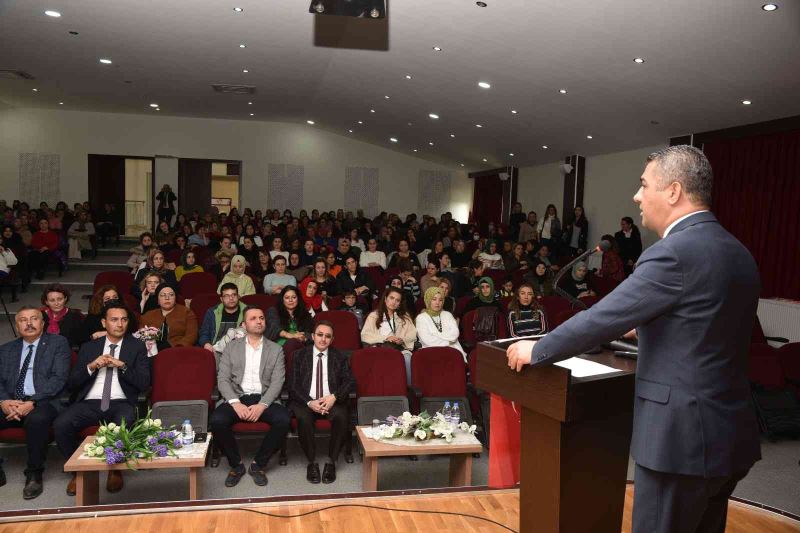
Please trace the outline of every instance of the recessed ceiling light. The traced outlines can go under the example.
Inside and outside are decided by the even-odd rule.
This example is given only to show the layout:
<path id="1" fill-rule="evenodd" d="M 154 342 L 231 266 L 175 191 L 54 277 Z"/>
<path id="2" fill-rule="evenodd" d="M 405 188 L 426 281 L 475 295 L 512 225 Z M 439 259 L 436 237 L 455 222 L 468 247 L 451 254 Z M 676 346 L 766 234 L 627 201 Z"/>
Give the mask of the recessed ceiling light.
<path id="1" fill-rule="evenodd" d="M 357 121 L 358 124 L 363 124 L 363 121 L 359 121 L 361 120 Z"/>
<path id="2" fill-rule="evenodd" d="M 156 108 L 155 111 L 160 111 L 160 108 Z"/>
<path id="3" fill-rule="evenodd" d="M 594 138 L 593 137 L 592 135 L 587 135 L 586 138 L 590 140 Z"/>
<path id="4" fill-rule="evenodd" d="M 248 115 L 253 116 L 254 116 L 254 113 L 251 113 Z"/>
<path id="5" fill-rule="evenodd" d="M 413 124 L 412 122 L 408 122 L 407 124 L 408 126 L 412 126 Z"/>
<path id="6" fill-rule="evenodd" d="M 307 120 L 307 124 L 312 125 L 313 125 L 316 123 L 312 120 Z"/>
<path id="7" fill-rule="evenodd" d="M 451 138 L 455 138 L 455 134 L 452 134 L 451 132 L 450 136 Z"/>
<path id="8" fill-rule="evenodd" d="M 508 154 L 510 157 L 514 157 L 514 153 L 510 153 Z"/>
<path id="9" fill-rule="evenodd" d="M 547 145 L 542 145 L 542 149 L 546 149 L 545 150 L 549 148 Z"/>
<path id="10" fill-rule="evenodd" d="M 559 93 L 562 94 L 567 94 L 568 91 L 567 90 L 562 88 L 563 89 L 559 89 Z"/>
<path id="11" fill-rule="evenodd" d="M 247 69 L 243 69 L 242 72 L 245 73 L 249 73 L 249 70 Z"/>
<path id="12" fill-rule="evenodd" d="M 391 137 L 389 140 L 394 143 L 397 143 L 398 141 L 398 139 L 394 137 Z"/>
<path id="13" fill-rule="evenodd" d="M 476 4 L 479 7 L 487 7 L 487 3 L 482 1 L 477 1 Z"/>
<path id="14" fill-rule="evenodd" d="M 488 89 L 491 88 L 491 84 L 487 82 L 481 81 L 479 83 L 478 81 L 478 86 L 484 89 Z"/>
<path id="15" fill-rule="evenodd" d="M 518 114 L 518 111 L 513 109 L 511 111 L 512 114 Z"/>
<path id="16" fill-rule="evenodd" d="M 778 5 L 772 3 L 769 3 L 762 5 L 762 10 L 769 12 L 774 11 L 778 9 Z"/>
<path id="17" fill-rule="evenodd" d="M 482 160 L 483 162 L 487 162 L 488 161 L 487 158 L 483 158 Z"/>
<path id="18" fill-rule="evenodd" d="M 152 108 L 158 108 L 159 106 L 160 105 L 156 103 L 152 103 L 148 105 Z"/>
<path id="19" fill-rule="evenodd" d="M 434 113 L 430 113 L 429 116 L 432 119 L 439 119 L 439 115 Z"/>
<path id="20" fill-rule="evenodd" d="M 751 105 L 752 103 L 752 101 L 750 100 L 745 99 L 740 102 L 744 105 Z"/>
<path id="21" fill-rule="evenodd" d="M 243 12 L 243 8 L 239 7 L 234 7 L 233 10 L 238 13 L 239 13 Z"/>
<path id="22" fill-rule="evenodd" d="M 384 98 L 386 99 L 390 99 L 390 96 L 389 95 L 385 95 Z"/>
<path id="23" fill-rule="evenodd" d="M 460 163 L 460 166 L 463 167 L 465 166 L 464 163 Z"/>
<path id="24" fill-rule="evenodd" d="M 413 152 L 417 152 L 418 151 L 415 147 L 415 149 L 413 149 Z"/>
<path id="25" fill-rule="evenodd" d="M 433 49 L 433 50 L 438 52 L 442 51 L 442 48 L 438 46 L 434 46 Z"/>
<path id="26" fill-rule="evenodd" d="M 45 15 L 52 17 L 57 18 L 61 17 L 61 13 L 57 11 L 51 10 L 47 10 L 43 13 L 45 13 Z"/>
<path id="27" fill-rule="evenodd" d="M 253 105 L 253 103 L 254 102 L 250 101 L 249 100 L 248 105 Z"/>
<path id="28" fill-rule="evenodd" d="M 38 88 L 33 88 L 32 91 L 34 92 L 38 92 Z"/>
<path id="29" fill-rule="evenodd" d="M 353 130 L 351 129 L 348 130 L 349 133 L 353 133 Z"/>
<path id="30" fill-rule="evenodd" d="M 430 141 L 428 144 L 431 146 L 434 146 L 434 142 Z"/>
<path id="31" fill-rule="evenodd" d="M 370 109 L 370 113 L 376 113 L 375 109 Z"/>
<path id="32" fill-rule="evenodd" d="M 99 58 L 99 62 L 103 64 L 112 64 L 112 60 L 105 58 L 101 58 L 100 60 Z"/>
<path id="33" fill-rule="evenodd" d="M 244 43 L 240 43 L 239 48 L 243 49 L 246 48 L 246 44 Z"/>
<path id="34" fill-rule="evenodd" d="M 483 127 L 482 124 L 476 124 L 475 126 L 478 128 L 482 128 Z"/>
<path id="35" fill-rule="evenodd" d="M 59 105 L 63 105 L 65 103 L 63 102 L 59 102 Z"/>
<path id="36" fill-rule="evenodd" d="M 644 59 L 640 57 L 637 57 L 633 59 L 634 62 L 638 64 L 642 64 L 646 61 Z"/>
<path id="37" fill-rule="evenodd" d="M 405 77 L 407 80 L 411 80 L 412 78 L 413 77 L 409 74 L 405 75 Z"/>

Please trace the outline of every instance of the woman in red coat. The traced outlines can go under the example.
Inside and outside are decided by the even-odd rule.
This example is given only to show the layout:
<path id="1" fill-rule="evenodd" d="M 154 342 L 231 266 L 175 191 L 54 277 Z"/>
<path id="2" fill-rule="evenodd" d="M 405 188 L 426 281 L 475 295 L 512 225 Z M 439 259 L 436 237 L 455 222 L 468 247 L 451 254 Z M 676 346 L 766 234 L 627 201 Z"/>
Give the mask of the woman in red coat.
<path id="1" fill-rule="evenodd" d="M 60 277 L 63 273 L 64 264 L 62 260 L 63 255 L 59 250 L 59 238 L 58 234 L 50 229 L 48 220 L 43 218 L 39 222 L 39 230 L 32 235 L 31 244 L 31 251 L 29 255 L 31 268 L 35 272 L 38 279 L 43 279 L 46 266 L 49 262 L 56 262 Z"/>

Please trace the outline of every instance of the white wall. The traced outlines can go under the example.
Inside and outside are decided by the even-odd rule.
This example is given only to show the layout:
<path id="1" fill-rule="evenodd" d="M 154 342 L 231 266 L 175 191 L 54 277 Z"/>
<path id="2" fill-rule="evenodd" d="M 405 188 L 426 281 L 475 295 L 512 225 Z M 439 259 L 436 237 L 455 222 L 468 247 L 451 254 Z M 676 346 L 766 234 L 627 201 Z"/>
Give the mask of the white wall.
<path id="1" fill-rule="evenodd" d="M 639 178 L 643 170 L 645 158 L 652 152 L 664 146 L 658 145 L 622 152 L 610 153 L 586 158 L 584 198 L 583 203 L 590 225 L 588 238 L 590 243 L 596 242 L 604 234 L 619 231 L 619 221 L 624 216 L 630 216 L 641 230 L 644 247 L 648 246 L 657 240 L 657 235 L 641 226 L 638 208 L 632 199 L 639 186 Z M 522 204 L 525 211 L 535 210 L 541 219 L 547 204 L 553 203 L 560 210 L 563 204 L 563 177 L 559 170 L 560 162 L 519 169 L 518 199 Z M 561 220 L 565 218 L 563 214 L 559 213 Z"/>
<path id="2" fill-rule="evenodd" d="M 334 209 L 344 206 L 343 187 L 346 166 L 378 167 L 380 176 L 379 209 L 405 214 L 418 209 L 418 175 L 420 170 L 451 170 L 454 174 L 451 190 L 451 210 L 456 218 L 466 222 L 471 205 L 472 185 L 465 172 L 321 130 L 304 124 L 277 123 L 35 109 L 0 109 L 0 198 L 11 200 L 18 196 L 18 153 L 22 151 L 57 153 L 61 155 L 61 188 L 63 199 L 69 203 L 86 200 L 87 194 L 87 153 L 136 156 L 168 155 L 177 157 L 242 160 L 242 207 L 263 208 L 266 204 L 268 163 L 283 163 L 305 165 L 304 203 L 307 208 Z M 156 191 L 167 182 L 177 191 L 177 160 L 156 158 Z"/>

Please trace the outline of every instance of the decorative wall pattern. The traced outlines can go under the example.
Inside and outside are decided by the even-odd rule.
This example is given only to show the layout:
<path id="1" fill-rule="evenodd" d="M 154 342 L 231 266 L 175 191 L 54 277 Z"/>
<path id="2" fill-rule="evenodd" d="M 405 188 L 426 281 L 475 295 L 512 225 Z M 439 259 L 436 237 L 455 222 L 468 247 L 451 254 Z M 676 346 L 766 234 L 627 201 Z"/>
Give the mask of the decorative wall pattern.
<path id="1" fill-rule="evenodd" d="M 428 215 L 437 216 L 442 213 L 447 212 L 450 208 L 450 203 L 452 172 L 448 171 L 432 170 L 420 170 L 419 175 L 418 199 L 419 215 L 428 214 Z"/>
<path id="2" fill-rule="evenodd" d="M 268 187 L 267 204 L 270 209 L 278 209 L 282 211 L 285 209 L 291 209 L 294 213 L 303 208 L 303 198 L 304 166 L 300 165 L 284 164 L 268 164 Z"/>
<path id="3" fill-rule="evenodd" d="M 60 154 L 28 153 L 19 153 L 19 190 L 20 200 L 28 202 L 33 207 L 37 207 L 42 200 L 52 206 L 60 200 Z"/>
<path id="4" fill-rule="evenodd" d="M 363 209 L 365 216 L 372 217 L 378 214 L 379 182 L 379 169 L 367 167 L 346 167 L 345 172 L 345 185 L 344 208 L 354 212 L 358 209 Z"/>

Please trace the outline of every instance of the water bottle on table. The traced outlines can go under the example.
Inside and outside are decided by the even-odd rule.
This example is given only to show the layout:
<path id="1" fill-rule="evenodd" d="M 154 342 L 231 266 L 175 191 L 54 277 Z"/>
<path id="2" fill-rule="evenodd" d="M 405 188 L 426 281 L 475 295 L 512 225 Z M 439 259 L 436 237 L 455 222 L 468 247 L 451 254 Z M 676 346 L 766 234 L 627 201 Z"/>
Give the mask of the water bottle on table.
<path id="1" fill-rule="evenodd" d="M 192 425 L 189 419 L 185 419 L 182 425 L 181 434 L 181 441 L 184 448 L 190 447 L 194 440 L 194 433 Z"/>
<path id="2" fill-rule="evenodd" d="M 452 413 L 450 403 L 449 401 L 446 401 L 442 410 L 441 413 L 448 424 L 452 423 L 451 422 Z"/>
<path id="3" fill-rule="evenodd" d="M 450 423 L 454 430 L 457 428 L 460 422 L 460 411 L 459 402 L 455 401 L 451 413 Z"/>

